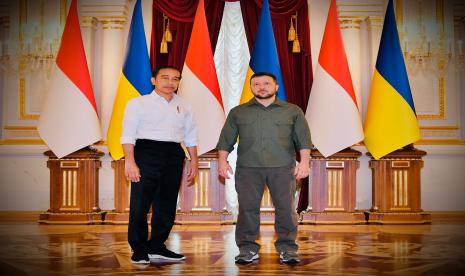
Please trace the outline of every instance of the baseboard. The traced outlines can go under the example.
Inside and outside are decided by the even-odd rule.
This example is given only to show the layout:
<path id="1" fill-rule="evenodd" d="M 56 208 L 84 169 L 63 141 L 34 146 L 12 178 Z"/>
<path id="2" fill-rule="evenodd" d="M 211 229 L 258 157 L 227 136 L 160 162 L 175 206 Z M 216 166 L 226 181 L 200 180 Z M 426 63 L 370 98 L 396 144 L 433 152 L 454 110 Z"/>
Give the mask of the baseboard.
<path id="1" fill-rule="evenodd" d="M 44 212 L 42 211 L 0 211 L 0 222 L 38 222 L 40 214 Z"/>
<path id="2" fill-rule="evenodd" d="M 434 223 L 447 222 L 465 222 L 465 211 L 431 211 L 432 222 Z"/>
<path id="3" fill-rule="evenodd" d="M 45 211 L 0 211 L 0 222 L 38 222 L 40 214 Z M 457 222 L 465 222 L 465 211 L 425 211 L 431 213 L 432 223 Z"/>

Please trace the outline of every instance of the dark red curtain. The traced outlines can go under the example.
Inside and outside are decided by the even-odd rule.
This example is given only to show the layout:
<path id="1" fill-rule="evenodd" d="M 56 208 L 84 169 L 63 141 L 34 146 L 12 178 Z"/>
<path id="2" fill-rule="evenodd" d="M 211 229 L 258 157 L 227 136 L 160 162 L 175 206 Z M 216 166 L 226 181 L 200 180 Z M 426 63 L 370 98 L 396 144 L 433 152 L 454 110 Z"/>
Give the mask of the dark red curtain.
<path id="1" fill-rule="evenodd" d="M 288 102 L 295 103 L 305 112 L 313 79 L 311 59 L 310 36 L 308 8 L 307 0 L 269 0 L 274 34 L 287 98 Z M 153 7 L 153 15 L 151 47 L 150 53 L 152 68 L 161 65 L 171 65 L 182 69 L 189 41 L 198 0 L 154 0 Z M 264 0 L 205 0 L 207 22 L 209 27 L 209 31 L 213 51 L 215 49 L 221 23 L 225 1 L 230 2 L 240 1 L 244 24 L 250 52 L 253 46 L 258 25 L 258 20 Z M 298 18 L 297 28 L 301 49 L 301 53 L 292 53 L 292 43 L 287 40 L 291 17 L 297 12 Z M 173 42 L 168 44 L 169 54 L 161 54 L 159 50 L 163 32 L 163 13 L 170 18 L 170 29 L 173 35 Z M 303 180 L 298 207 L 298 212 L 306 209 L 308 204 L 308 178 Z"/>
<path id="2" fill-rule="evenodd" d="M 198 0 L 153 0 L 153 7 L 152 33 L 151 40 L 150 55 L 152 70 L 157 66 L 164 66 L 169 65 L 177 67 L 182 71 L 194 20 L 195 14 L 197 8 Z M 213 52 L 215 50 L 222 19 L 224 7 L 224 0 L 205 0 L 206 15 Z M 168 44 L 168 53 L 164 54 L 160 54 L 160 44 L 162 40 L 163 30 L 163 12 L 169 19 L 170 29 L 174 40 Z"/>

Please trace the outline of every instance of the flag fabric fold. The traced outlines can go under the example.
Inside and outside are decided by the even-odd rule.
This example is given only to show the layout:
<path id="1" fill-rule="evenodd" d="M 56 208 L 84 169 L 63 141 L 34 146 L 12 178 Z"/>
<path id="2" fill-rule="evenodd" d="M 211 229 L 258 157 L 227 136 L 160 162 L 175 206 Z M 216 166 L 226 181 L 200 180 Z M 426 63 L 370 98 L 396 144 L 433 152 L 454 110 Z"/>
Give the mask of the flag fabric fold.
<path id="1" fill-rule="evenodd" d="M 326 157 L 327 157 L 343 149 L 351 146 L 363 140 L 363 133 L 362 122 L 354 90 L 338 21 L 336 4 L 336 0 L 331 0 L 320 52 L 313 83 L 306 112 L 306 116 L 312 136 L 312 141 L 316 148 Z"/>
<path id="2" fill-rule="evenodd" d="M 389 0 L 387 8 L 383 27 L 377 60 L 372 81 L 371 90 L 364 124 L 365 138 L 364 142 L 372 156 L 377 159 L 420 139 L 420 132 L 413 100 L 411 92 L 406 69 L 403 58 L 394 14 L 393 1 Z"/>
<path id="3" fill-rule="evenodd" d="M 94 143 L 101 139 L 101 129 L 85 53 L 79 22 L 76 0 L 72 0 L 62 36 L 61 43 L 53 70 L 50 88 L 45 98 L 38 124 L 38 131 L 40 136 L 58 158 L 61 158 L 69 154 Z"/>
<path id="4" fill-rule="evenodd" d="M 193 112 L 199 135 L 198 154 L 203 154 L 215 148 L 219 136 L 223 125 L 225 121 L 225 114 L 214 63 L 213 54 L 207 24 L 205 12 L 204 1 L 200 0 L 197 9 L 182 74 L 182 79 L 178 91 L 178 95 L 192 105 Z"/>
<path id="5" fill-rule="evenodd" d="M 264 71 L 269 72 L 275 75 L 279 86 L 277 94 L 277 97 L 282 100 L 286 100 L 286 95 L 279 62 L 272 24 L 268 0 L 264 0 L 257 28 L 257 32 L 249 65 L 246 75 L 240 101 L 241 104 L 247 102 L 254 97 L 250 89 L 250 79 L 253 74 Z"/>
<path id="6" fill-rule="evenodd" d="M 151 78 L 152 74 L 145 36 L 142 13 L 141 0 L 137 0 L 134 8 L 130 26 L 126 48 L 126 52 L 124 64 L 120 76 L 107 135 L 107 144 L 111 155 L 114 160 L 118 160 L 125 156 L 120 142 L 120 138 L 122 133 L 122 122 L 126 105 L 130 99 L 153 92 L 153 86 L 151 82 Z"/>

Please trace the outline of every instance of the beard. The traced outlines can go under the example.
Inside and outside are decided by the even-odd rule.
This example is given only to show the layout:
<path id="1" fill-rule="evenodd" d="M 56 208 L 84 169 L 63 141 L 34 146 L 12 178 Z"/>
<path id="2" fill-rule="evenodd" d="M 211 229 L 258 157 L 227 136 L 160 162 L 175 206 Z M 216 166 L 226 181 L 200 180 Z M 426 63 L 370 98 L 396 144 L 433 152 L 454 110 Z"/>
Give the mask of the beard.
<path id="1" fill-rule="evenodd" d="M 274 95 L 275 97 L 276 92 L 268 94 L 264 95 L 261 95 L 258 93 L 255 94 L 254 92 L 254 95 L 255 97 L 259 99 L 268 99 L 273 97 Z M 262 91 L 257 91 L 260 92 Z"/>

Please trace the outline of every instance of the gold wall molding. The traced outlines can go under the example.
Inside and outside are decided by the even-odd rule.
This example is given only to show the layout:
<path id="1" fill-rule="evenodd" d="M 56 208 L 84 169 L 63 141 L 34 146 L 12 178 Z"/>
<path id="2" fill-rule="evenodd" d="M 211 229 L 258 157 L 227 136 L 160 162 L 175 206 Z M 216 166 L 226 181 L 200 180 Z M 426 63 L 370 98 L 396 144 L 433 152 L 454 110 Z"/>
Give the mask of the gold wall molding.
<path id="1" fill-rule="evenodd" d="M 119 30 L 123 30 L 125 25 L 126 25 L 127 21 L 122 19 L 106 19 L 102 20 L 98 20 L 103 24 L 103 29 L 106 30 L 112 29 Z"/>
<path id="2" fill-rule="evenodd" d="M 103 27 L 104 30 L 122 30 L 125 28 L 121 27 Z"/>
<path id="3" fill-rule="evenodd" d="M 60 22 L 61 26 L 64 26 L 66 21 L 67 13 L 67 0 L 60 0 Z"/>
<path id="4" fill-rule="evenodd" d="M 446 125 L 442 126 L 420 126 L 420 129 L 431 130 L 457 130 L 460 128 L 457 126 L 449 126 Z"/>
<path id="5" fill-rule="evenodd" d="M 369 16 L 364 19 L 367 25 L 368 29 L 380 29 L 383 27 L 384 19 L 380 16 Z"/>
<path id="6" fill-rule="evenodd" d="M 355 18 L 349 19 L 343 18 L 345 19 L 339 19 L 340 28 L 343 29 L 360 29 L 361 22 L 364 21 L 360 18 Z"/>
<path id="7" fill-rule="evenodd" d="M 440 77 L 438 81 L 438 109 L 439 113 L 437 114 L 421 114 L 417 115 L 418 120 L 444 120 L 445 118 L 446 109 L 445 105 L 446 101 L 445 86 L 445 81 L 443 77 Z"/>
<path id="8" fill-rule="evenodd" d="M 445 139 L 426 139 L 424 140 L 422 139 L 416 142 L 415 141 L 415 145 L 465 145 L 465 141 L 464 140 L 454 139 L 449 139 L 451 140 Z"/>
<path id="9" fill-rule="evenodd" d="M 403 24 L 403 17 L 404 19 L 403 12 L 403 1 L 401 0 L 396 0 L 395 3 L 395 13 L 397 26 L 402 26 Z"/>
<path id="10" fill-rule="evenodd" d="M 27 99 L 26 92 L 26 80 L 22 76 L 19 80 L 19 89 L 18 93 L 19 101 L 19 109 L 18 107 L 19 113 L 19 119 L 22 120 L 37 120 L 39 119 L 40 115 L 36 114 L 31 114 L 27 113 L 26 102 L 26 97 Z"/>
<path id="11" fill-rule="evenodd" d="M 35 126 L 25 126 L 9 125 L 5 125 L 4 128 L 6 130 L 37 130 L 37 127 Z"/>
<path id="12" fill-rule="evenodd" d="M 81 22 L 81 27 L 84 28 L 91 28 L 95 29 L 97 26 L 99 21 L 98 20 L 96 17 L 86 16 L 87 17 L 82 17 Z"/>
<path id="13" fill-rule="evenodd" d="M 106 19 L 104 20 L 98 20 L 104 25 L 109 25 L 113 24 L 118 25 L 125 25 L 127 21 L 125 20 L 119 19 L 115 19 L 109 20 L 111 19 Z"/>
<path id="14" fill-rule="evenodd" d="M 40 139 L 2 139 L 4 140 L 0 140 L 0 145 L 45 145 L 44 141 Z"/>

